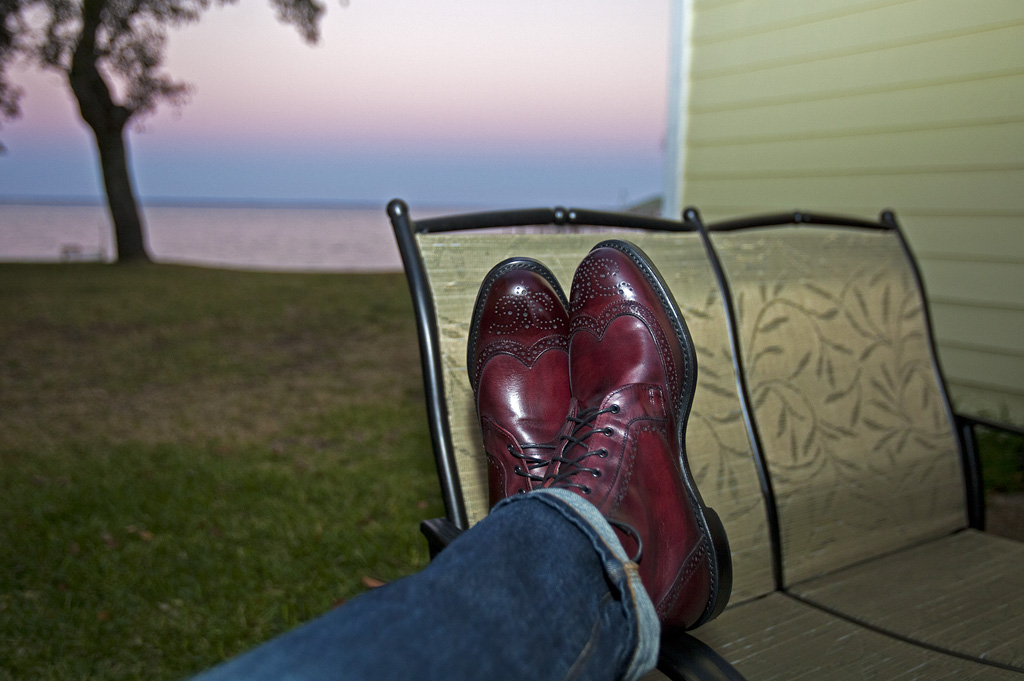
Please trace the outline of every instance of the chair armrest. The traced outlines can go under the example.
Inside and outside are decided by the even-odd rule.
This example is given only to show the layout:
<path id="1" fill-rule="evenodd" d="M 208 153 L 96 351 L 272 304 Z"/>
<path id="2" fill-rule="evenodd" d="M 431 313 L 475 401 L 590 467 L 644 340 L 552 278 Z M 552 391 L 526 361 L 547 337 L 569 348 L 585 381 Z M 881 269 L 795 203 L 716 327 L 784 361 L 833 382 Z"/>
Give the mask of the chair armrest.
<path id="1" fill-rule="evenodd" d="M 955 418 L 958 424 L 962 426 L 968 426 L 972 428 L 979 426 L 1017 436 L 1024 437 L 1024 428 L 1010 424 L 1000 422 L 985 418 L 965 415 L 961 414 L 955 414 Z"/>
<path id="2" fill-rule="evenodd" d="M 463 532 L 454 523 L 447 518 L 437 518 L 425 520 L 421 523 L 420 528 L 421 533 L 426 537 L 431 559 L 435 558 L 440 552 L 459 536 Z"/>
<path id="3" fill-rule="evenodd" d="M 1024 438 L 1024 428 L 983 418 L 961 414 L 953 414 L 963 453 L 964 472 L 967 489 L 969 526 L 979 530 L 985 530 L 985 508 L 982 464 L 975 431 L 978 426 Z"/>

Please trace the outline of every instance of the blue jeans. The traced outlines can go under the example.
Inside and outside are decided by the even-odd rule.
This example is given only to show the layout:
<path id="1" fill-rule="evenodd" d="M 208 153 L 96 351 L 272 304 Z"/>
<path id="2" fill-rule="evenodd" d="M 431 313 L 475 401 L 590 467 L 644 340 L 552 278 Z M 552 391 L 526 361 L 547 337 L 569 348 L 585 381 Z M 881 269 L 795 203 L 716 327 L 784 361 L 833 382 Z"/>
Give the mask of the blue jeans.
<path id="1" fill-rule="evenodd" d="M 421 572 L 362 595 L 323 616 L 200 675 L 195 681 L 366 679 L 635 679 L 654 668 L 661 630 L 652 604 L 641 584 L 636 566 L 629 560 L 615 534 L 596 508 L 583 498 L 566 490 L 544 490 L 512 497 L 497 505 L 488 517 L 458 538 Z"/>

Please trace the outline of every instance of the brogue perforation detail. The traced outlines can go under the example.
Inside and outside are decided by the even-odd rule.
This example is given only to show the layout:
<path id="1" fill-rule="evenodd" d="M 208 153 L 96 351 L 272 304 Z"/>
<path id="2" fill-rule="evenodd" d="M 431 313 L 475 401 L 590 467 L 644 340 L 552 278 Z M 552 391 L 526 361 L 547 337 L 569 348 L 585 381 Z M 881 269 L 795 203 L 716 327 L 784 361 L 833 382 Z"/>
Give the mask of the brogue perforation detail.
<path id="1" fill-rule="evenodd" d="M 614 248 L 628 257 L 638 268 L 652 286 L 664 310 L 674 309 L 675 305 L 670 301 L 669 296 L 658 281 L 659 275 L 651 271 L 652 264 L 639 256 L 632 246 L 617 240 L 612 240 L 595 245 L 595 249 L 605 247 Z M 684 390 L 690 393 L 696 388 L 696 380 L 695 353 L 684 322 L 679 318 L 678 313 L 670 315 L 670 321 L 683 351 L 683 365 Z M 685 400 L 679 405 L 684 407 Z"/>
<path id="2" fill-rule="evenodd" d="M 708 538 L 702 536 L 700 541 L 681 566 L 673 586 L 656 607 L 661 612 L 667 612 L 672 609 L 681 593 L 687 588 L 690 579 L 700 568 L 706 568 L 709 564 Z M 714 570 L 709 570 L 711 582 L 711 593 L 715 594 Z M 714 599 L 710 599 L 702 615 L 703 619 Z"/>
<path id="3" fill-rule="evenodd" d="M 620 471 L 622 476 L 618 493 L 607 509 L 609 513 L 620 504 L 625 495 L 629 485 L 637 459 L 639 447 L 639 440 L 641 433 L 656 432 L 667 436 L 667 427 L 651 425 L 649 417 L 633 418 L 623 429 L 630 434 L 628 445 L 624 445 L 624 450 L 629 446 L 630 453 L 627 466 Z M 648 422 L 635 429 L 634 424 L 642 420 Z"/>
<path id="4" fill-rule="evenodd" d="M 505 339 L 489 343 L 477 360 L 473 368 L 472 381 L 473 386 L 478 385 L 484 366 L 495 356 L 504 354 L 514 357 L 528 368 L 532 368 L 543 354 L 550 350 L 561 350 L 568 353 L 568 341 L 566 336 L 558 335 L 551 335 L 540 339 L 529 346 L 510 339 Z"/>
<path id="5" fill-rule="evenodd" d="M 497 335 L 509 335 L 518 333 L 524 329 L 534 328 L 552 330 L 558 328 L 560 321 L 551 317 L 562 304 L 546 291 L 528 292 L 521 290 L 514 293 L 500 296 L 494 304 L 497 314 L 502 321 L 492 321 L 488 327 L 488 332 Z"/>
<path id="6" fill-rule="evenodd" d="M 662 358 L 667 361 L 666 372 L 669 384 L 675 386 L 684 385 L 673 357 L 672 345 L 652 310 L 638 301 L 624 301 L 605 308 L 598 318 L 588 315 L 578 315 L 571 317 L 569 336 L 580 330 L 585 330 L 591 333 L 600 341 L 613 321 L 622 316 L 633 316 L 643 321 L 650 331 Z M 687 353 L 683 352 L 684 364 Z"/>
<path id="7" fill-rule="evenodd" d="M 614 260 L 607 258 L 596 257 L 584 261 L 577 270 L 571 295 L 569 311 L 571 316 L 579 311 L 585 301 L 600 297 L 623 295 L 625 291 L 633 291 L 632 285 L 620 277 L 618 264 Z"/>

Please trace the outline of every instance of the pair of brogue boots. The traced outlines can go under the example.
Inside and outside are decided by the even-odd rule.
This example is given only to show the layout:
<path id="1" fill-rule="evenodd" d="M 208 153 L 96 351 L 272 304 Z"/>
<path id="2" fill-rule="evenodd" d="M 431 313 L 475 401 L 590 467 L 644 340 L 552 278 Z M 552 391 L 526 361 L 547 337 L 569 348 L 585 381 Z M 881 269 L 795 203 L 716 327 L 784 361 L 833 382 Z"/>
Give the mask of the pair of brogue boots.
<path id="1" fill-rule="evenodd" d="M 483 281 L 474 309 L 468 349 L 468 366 L 487 455 L 491 506 L 510 495 L 547 487 L 566 488 L 588 499 L 612 525 L 624 548 L 638 565 L 640 577 L 664 625 L 692 629 L 716 617 L 726 606 L 731 588 L 731 563 L 724 528 L 715 512 L 704 505 L 685 460 L 684 435 L 696 383 L 696 358 L 690 334 L 663 279 L 643 252 L 629 242 L 610 240 L 596 245 L 577 267 L 568 302 L 554 275 L 540 262 L 516 257 L 496 265 Z"/>

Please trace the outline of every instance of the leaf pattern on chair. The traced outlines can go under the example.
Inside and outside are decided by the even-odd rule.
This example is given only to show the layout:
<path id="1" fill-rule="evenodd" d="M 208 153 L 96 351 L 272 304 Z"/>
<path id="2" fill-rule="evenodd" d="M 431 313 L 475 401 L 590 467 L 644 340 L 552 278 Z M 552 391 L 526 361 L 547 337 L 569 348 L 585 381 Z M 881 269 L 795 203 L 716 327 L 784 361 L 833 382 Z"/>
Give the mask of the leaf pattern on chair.
<path id="1" fill-rule="evenodd" d="M 921 296 L 895 236 L 860 232 L 836 235 L 835 230 L 805 229 L 715 236 L 735 296 L 745 371 L 779 509 L 788 581 L 800 579 L 957 527 L 963 516 L 963 485 L 952 431 L 942 402 L 925 330 Z"/>

